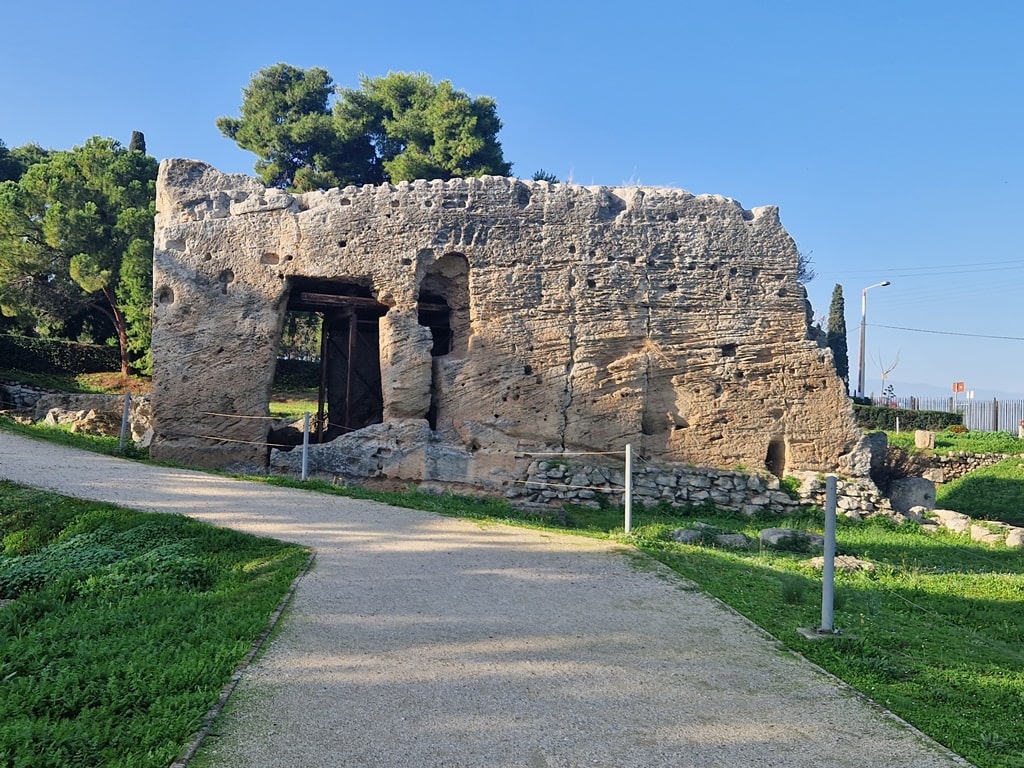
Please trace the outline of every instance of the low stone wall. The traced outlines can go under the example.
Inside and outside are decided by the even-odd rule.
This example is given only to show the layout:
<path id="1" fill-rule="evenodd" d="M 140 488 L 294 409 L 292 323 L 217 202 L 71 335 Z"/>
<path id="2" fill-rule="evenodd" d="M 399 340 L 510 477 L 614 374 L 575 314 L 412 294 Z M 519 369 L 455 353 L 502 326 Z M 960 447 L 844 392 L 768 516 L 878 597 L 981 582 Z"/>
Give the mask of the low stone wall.
<path id="1" fill-rule="evenodd" d="M 978 469 L 994 465 L 1014 455 L 994 453 L 975 454 L 960 452 L 951 454 L 935 455 L 918 458 L 922 465 L 927 467 L 922 476 L 937 483 L 948 483 Z"/>
<path id="2" fill-rule="evenodd" d="M 42 388 L 7 380 L 0 380 L 0 410 L 28 411 L 34 409 L 36 402 L 45 395 L 52 394 L 47 390 Z"/>
<path id="3" fill-rule="evenodd" d="M 814 473 L 793 473 L 800 485 L 795 498 L 782 488 L 779 479 L 766 473 L 672 466 L 658 466 L 641 461 L 633 470 L 633 499 L 648 506 L 664 503 L 674 507 L 698 506 L 705 504 L 751 516 L 766 513 L 781 515 L 807 505 L 825 506 L 825 476 Z M 608 465 L 601 466 L 560 459 L 541 459 L 531 463 L 525 480 L 508 490 L 505 495 L 512 503 L 525 505 L 565 503 L 599 507 L 603 496 L 611 505 L 623 504 L 624 467 Z M 892 514 L 892 507 L 869 479 L 840 479 L 838 483 L 837 504 L 839 513 L 849 517 L 866 517 L 880 513 Z"/>

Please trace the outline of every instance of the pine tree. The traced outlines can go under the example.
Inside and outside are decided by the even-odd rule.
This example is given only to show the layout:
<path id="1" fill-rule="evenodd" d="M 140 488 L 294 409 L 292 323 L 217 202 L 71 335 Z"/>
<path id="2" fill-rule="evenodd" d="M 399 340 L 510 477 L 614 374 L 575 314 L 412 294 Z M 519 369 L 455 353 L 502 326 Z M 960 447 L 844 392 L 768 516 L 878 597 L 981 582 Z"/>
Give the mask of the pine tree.
<path id="1" fill-rule="evenodd" d="M 833 291 L 828 317 L 826 343 L 832 351 L 835 368 L 837 373 L 849 389 L 849 365 L 847 335 L 847 331 L 845 319 L 845 304 L 841 284 L 836 284 Z"/>

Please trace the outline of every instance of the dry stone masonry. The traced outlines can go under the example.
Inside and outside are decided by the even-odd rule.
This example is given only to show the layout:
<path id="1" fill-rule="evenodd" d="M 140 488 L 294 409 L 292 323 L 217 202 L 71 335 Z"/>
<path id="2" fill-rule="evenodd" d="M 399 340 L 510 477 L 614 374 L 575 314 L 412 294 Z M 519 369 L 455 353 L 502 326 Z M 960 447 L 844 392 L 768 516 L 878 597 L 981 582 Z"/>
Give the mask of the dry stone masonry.
<path id="1" fill-rule="evenodd" d="M 330 474 L 339 463 L 355 474 L 402 480 L 432 480 L 504 491 L 518 486 L 536 471 L 531 451 L 620 451 L 627 442 L 652 464 L 768 470 L 778 476 L 801 470 L 851 472 L 860 436 L 829 352 L 808 334 L 806 295 L 797 278 L 798 252 L 773 206 L 747 210 L 731 199 L 673 189 L 588 187 L 492 177 L 343 188 L 292 195 L 194 161 L 166 160 L 160 166 L 154 260 L 153 389 L 155 431 L 151 456 L 193 465 L 271 467 L 295 471 L 298 451 L 268 450 L 267 405 L 286 311 L 316 311 L 324 317 L 326 394 L 330 424 L 310 470 Z"/>

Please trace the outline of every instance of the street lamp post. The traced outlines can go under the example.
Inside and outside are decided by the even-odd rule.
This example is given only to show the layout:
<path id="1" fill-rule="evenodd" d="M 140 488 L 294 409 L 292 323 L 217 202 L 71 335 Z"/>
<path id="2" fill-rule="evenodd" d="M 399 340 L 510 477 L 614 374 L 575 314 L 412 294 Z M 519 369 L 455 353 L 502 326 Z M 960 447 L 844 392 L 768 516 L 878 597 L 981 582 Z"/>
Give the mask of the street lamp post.
<path id="1" fill-rule="evenodd" d="M 858 384 L 857 393 L 859 397 L 863 397 L 865 384 L 864 362 L 865 350 L 866 320 L 867 292 L 871 289 L 878 287 L 883 287 L 891 285 L 889 281 L 884 281 L 865 287 L 862 291 L 862 315 L 860 327 Z"/>

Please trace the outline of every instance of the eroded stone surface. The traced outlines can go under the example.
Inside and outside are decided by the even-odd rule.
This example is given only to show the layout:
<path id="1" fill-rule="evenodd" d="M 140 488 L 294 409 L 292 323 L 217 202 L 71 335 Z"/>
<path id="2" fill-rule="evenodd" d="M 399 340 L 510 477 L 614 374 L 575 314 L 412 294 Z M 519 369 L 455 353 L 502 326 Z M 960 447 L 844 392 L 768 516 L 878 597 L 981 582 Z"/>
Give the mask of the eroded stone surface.
<path id="1" fill-rule="evenodd" d="M 396 460 L 374 447 L 374 466 L 386 474 L 453 473 L 437 479 L 502 487 L 525 474 L 530 462 L 516 455 L 531 449 L 621 450 L 627 441 L 651 461 L 791 471 L 844 471 L 859 438 L 848 399 L 827 351 L 808 337 L 805 292 L 797 280 L 798 251 L 772 207 L 745 210 L 733 200 L 672 189 L 586 187 L 492 177 L 327 190 L 293 196 L 191 160 L 166 160 L 160 165 L 154 262 L 154 458 L 208 466 L 268 463 L 266 411 L 283 318 L 297 290 L 349 291 L 358 286 L 382 314 L 374 332 L 380 360 L 381 422 L 423 421 L 433 428 L 415 441 L 421 447 Z M 445 348 L 422 322 L 424 306 L 447 303 Z M 340 420 L 335 396 L 330 421 Z"/>

